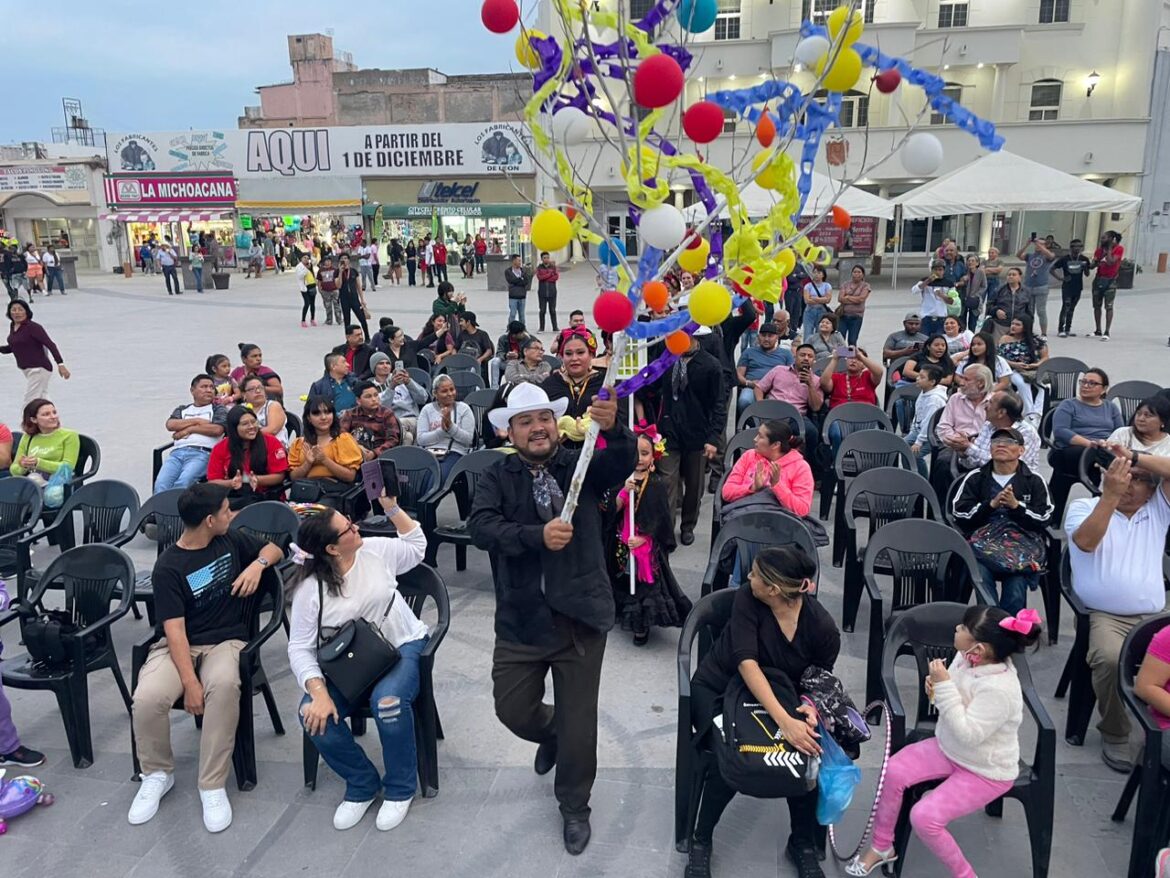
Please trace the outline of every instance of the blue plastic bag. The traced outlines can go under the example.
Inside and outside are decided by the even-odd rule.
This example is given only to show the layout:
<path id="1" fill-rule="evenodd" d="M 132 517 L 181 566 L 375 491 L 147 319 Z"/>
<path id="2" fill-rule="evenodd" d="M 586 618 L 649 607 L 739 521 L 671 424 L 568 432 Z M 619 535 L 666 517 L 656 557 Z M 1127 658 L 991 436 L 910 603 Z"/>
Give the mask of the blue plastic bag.
<path id="1" fill-rule="evenodd" d="M 851 802 L 854 791 L 861 779 L 861 771 L 844 752 L 840 746 L 826 730 L 823 723 L 818 723 L 819 739 L 822 748 L 821 765 L 818 780 L 817 820 L 820 825 L 827 826 L 838 823 L 844 815 Z"/>
<path id="2" fill-rule="evenodd" d="M 58 508 L 64 503 L 66 486 L 72 481 L 73 473 L 72 467 L 67 463 L 62 463 L 49 479 L 43 490 L 43 502 L 45 507 L 52 509 Z"/>

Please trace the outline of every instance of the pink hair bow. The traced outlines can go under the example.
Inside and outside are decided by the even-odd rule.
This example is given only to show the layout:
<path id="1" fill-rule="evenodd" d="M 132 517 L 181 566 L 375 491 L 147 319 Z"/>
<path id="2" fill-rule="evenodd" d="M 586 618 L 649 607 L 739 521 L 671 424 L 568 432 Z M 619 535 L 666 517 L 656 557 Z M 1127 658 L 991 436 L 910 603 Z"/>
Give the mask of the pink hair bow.
<path id="1" fill-rule="evenodd" d="M 638 424 L 633 427 L 633 432 L 637 435 L 645 435 L 653 443 L 658 441 L 660 437 L 657 430 L 656 424 L 647 422 L 642 419 Z"/>
<path id="2" fill-rule="evenodd" d="M 1041 617 L 1035 609 L 1025 608 L 1018 612 L 1016 616 L 1002 619 L 999 623 L 999 627 L 1025 635 L 1030 634 L 1034 625 L 1041 625 Z"/>

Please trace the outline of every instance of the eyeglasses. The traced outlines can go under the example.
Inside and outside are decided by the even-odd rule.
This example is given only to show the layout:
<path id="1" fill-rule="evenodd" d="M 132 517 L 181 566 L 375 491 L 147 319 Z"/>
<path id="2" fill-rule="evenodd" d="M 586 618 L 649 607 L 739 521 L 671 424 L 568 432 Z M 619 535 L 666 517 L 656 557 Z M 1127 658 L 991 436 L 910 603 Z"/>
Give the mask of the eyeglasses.
<path id="1" fill-rule="evenodd" d="M 349 521 L 348 525 L 338 534 L 337 538 L 338 540 L 350 533 L 358 533 L 358 527 L 353 521 Z"/>
<path id="2" fill-rule="evenodd" d="M 1080 379 L 1078 382 L 1079 385 L 1085 387 L 1100 386 L 1104 386 L 1103 382 L 1089 380 L 1087 379 Z"/>

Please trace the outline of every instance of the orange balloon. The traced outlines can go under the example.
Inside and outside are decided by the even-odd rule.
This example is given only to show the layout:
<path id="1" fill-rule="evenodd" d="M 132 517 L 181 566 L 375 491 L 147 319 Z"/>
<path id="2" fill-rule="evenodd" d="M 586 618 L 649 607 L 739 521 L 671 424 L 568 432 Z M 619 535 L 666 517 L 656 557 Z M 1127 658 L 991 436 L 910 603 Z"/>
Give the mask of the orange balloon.
<path id="1" fill-rule="evenodd" d="M 681 356 L 690 350 L 691 338 L 686 332 L 679 330 L 668 335 L 666 339 L 666 346 L 669 352 L 678 356 Z"/>
<path id="2" fill-rule="evenodd" d="M 852 220 L 851 216 L 848 211 L 841 207 L 835 205 L 832 209 L 832 220 L 834 225 L 839 228 L 844 229 L 850 228 Z"/>
<path id="3" fill-rule="evenodd" d="M 773 141 L 776 135 L 776 127 L 765 107 L 757 123 L 756 132 L 756 137 L 760 145 L 765 148 L 769 147 Z"/>
<path id="4" fill-rule="evenodd" d="M 566 207 L 563 211 L 567 219 L 571 221 L 576 217 L 577 211 L 572 207 Z"/>
<path id="5" fill-rule="evenodd" d="M 669 300 L 669 290 L 663 282 L 659 281 L 649 281 L 643 285 L 642 290 L 644 301 L 649 308 L 655 311 L 663 311 Z"/>

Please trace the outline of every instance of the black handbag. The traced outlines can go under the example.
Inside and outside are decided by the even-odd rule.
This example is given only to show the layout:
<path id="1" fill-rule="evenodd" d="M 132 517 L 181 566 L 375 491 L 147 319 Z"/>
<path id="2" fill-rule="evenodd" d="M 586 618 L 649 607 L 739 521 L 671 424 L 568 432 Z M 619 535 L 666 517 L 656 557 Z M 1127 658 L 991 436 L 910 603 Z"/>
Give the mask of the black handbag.
<path id="1" fill-rule="evenodd" d="M 399 649 L 385 638 L 378 626 L 364 618 L 351 619 L 338 628 L 325 642 L 321 642 L 324 587 L 318 579 L 319 595 L 317 659 L 319 667 L 326 678 L 351 706 L 357 704 L 368 695 L 373 686 L 397 664 L 401 657 Z M 383 616 L 383 620 L 389 612 L 397 596 L 395 590 Z"/>

